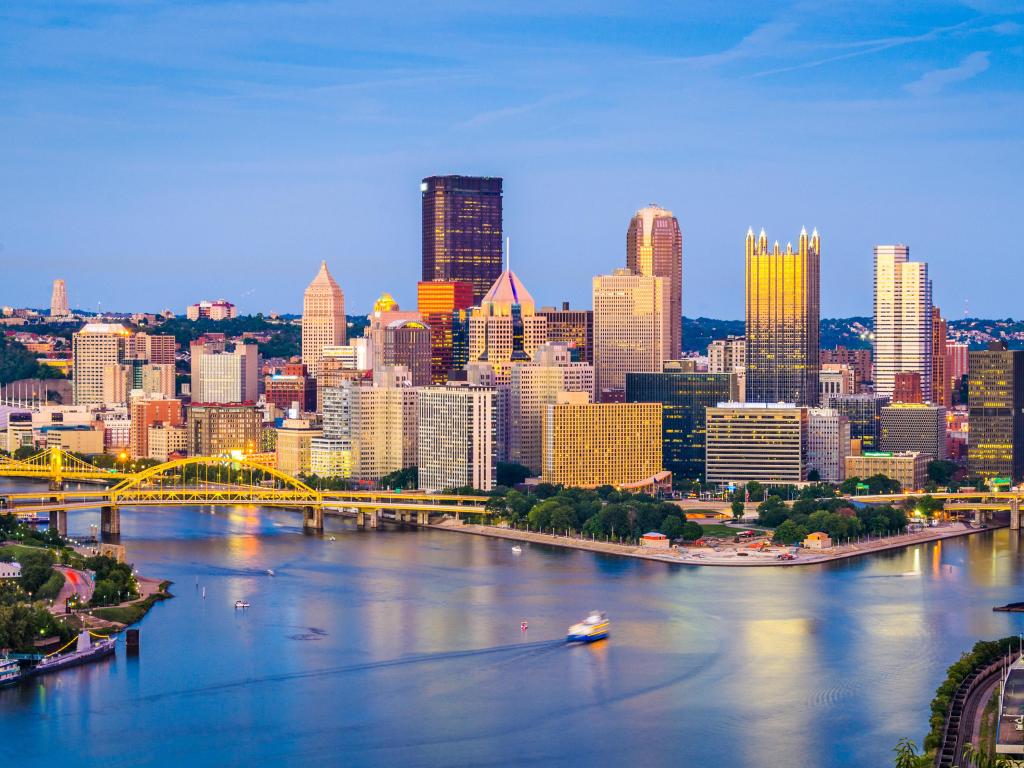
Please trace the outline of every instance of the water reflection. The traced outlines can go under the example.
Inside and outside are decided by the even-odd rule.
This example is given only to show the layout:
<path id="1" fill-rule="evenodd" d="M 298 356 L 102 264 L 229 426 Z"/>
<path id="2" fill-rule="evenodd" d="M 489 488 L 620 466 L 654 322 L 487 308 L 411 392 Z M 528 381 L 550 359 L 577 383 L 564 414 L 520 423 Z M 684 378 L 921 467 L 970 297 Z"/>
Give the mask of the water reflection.
<path id="1" fill-rule="evenodd" d="M 991 532 L 823 566 L 776 570 L 676 567 L 531 546 L 516 558 L 506 542 L 444 532 L 359 531 L 343 520 L 327 518 L 334 540 L 302 535 L 300 515 L 286 510 L 194 508 L 126 510 L 121 523 L 129 555 L 143 574 L 174 580 L 175 599 L 157 606 L 142 625 L 142 654 L 52 676 L 0 695 L 0 759 L 23 756 L 47 744 L 49 764 L 157 766 L 323 762 L 325 755 L 349 765 L 563 764 L 583 760 L 593 763 L 762 766 L 803 754 L 816 766 L 886 765 L 896 739 L 925 731 L 930 695 L 950 663 L 976 640 L 1020 631 L 1020 616 L 992 612 L 992 606 L 1021 599 L 1018 534 Z M 613 622 L 611 641 L 579 648 L 563 645 L 564 629 L 593 609 L 607 610 Z M 71 530 L 87 531 L 96 514 L 74 513 Z M 245 612 L 232 607 L 241 596 L 253 603 Z M 151 742 L 129 734 L 160 733 Z"/>

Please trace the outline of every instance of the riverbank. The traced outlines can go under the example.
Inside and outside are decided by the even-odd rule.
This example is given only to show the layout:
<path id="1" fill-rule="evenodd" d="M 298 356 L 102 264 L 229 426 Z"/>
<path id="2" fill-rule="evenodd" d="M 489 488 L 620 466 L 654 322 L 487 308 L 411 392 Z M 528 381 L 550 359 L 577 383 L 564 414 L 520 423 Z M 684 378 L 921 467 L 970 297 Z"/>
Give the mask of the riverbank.
<path id="1" fill-rule="evenodd" d="M 902 535 L 867 540 L 817 551 L 798 549 L 793 560 L 777 560 L 778 555 L 793 552 L 793 548 L 786 546 L 769 546 L 756 550 L 744 545 L 725 544 L 715 547 L 655 549 L 626 544 L 606 542 L 475 524 L 456 525 L 441 523 L 429 527 L 443 530 L 588 551 L 618 556 L 689 565 L 734 567 L 787 567 L 816 564 L 851 558 L 986 531 L 994 528 L 977 529 L 958 523 Z"/>
<path id="2" fill-rule="evenodd" d="M 169 591 L 170 581 L 164 581 L 140 576 L 136 578 L 140 594 L 140 598 L 115 605 L 90 609 L 79 616 L 87 616 L 99 620 L 100 625 L 114 632 L 118 632 L 140 621 L 156 603 L 174 597 Z"/>

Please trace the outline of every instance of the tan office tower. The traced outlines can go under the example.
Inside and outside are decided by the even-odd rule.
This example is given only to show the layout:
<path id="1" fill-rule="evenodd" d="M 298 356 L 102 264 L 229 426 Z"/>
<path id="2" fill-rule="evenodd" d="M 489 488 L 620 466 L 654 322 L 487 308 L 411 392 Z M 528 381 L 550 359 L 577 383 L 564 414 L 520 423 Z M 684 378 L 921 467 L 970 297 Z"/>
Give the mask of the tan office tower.
<path id="1" fill-rule="evenodd" d="M 595 388 L 599 400 L 607 390 L 624 390 L 626 372 L 661 372 L 663 360 L 669 359 L 669 295 L 666 283 L 662 277 L 638 275 L 627 269 L 620 269 L 610 275 L 594 276 L 593 281 L 594 348 Z"/>
<path id="2" fill-rule="evenodd" d="M 917 372 L 921 374 L 921 392 L 932 393 L 932 343 L 933 339 L 932 288 L 926 263 L 909 261 L 909 247 L 905 245 L 879 245 L 874 248 L 874 383 L 876 393 L 892 397 L 896 374 L 903 372 Z"/>
<path id="3" fill-rule="evenodd" d="M 53 283 L 51 296 L 50 313 L 50 317 L 65 317 L 71 314 L 69 308 L 65 281 L 62 279 L 55 279 Z"/>
<path id="4" fill-rule="evenodd" d="M 682 312 L 682 237 L 678 221 L 671 212 L 652 203 L 635 214 L 630 223 L 626 241 L 627 267 L 636 274 L 657 276 L 665 279 L 669 296 L 669 330 L 668 359 L 680 359 L 682 344 L 681 322 Z"/>
<path id="5" fill-rule="evenodd" d="M 343 292 L 328 270 L 325 260 L 321 265 L 319 272 L 306 289 L 304 295 L 302 325 L 302 360 L 312 376 L 316 377 L 324 347 L 344 345 L 346 341 L 346 320 Z"/>
<path id="6" fill-rule="evenodd" d="M 771 249 L 764 229 L 755 241 L 752 229 L 746 235 L 746 401 L 753 403 L 773 403 L 783 401 L 812 406 L 818 403 L 820 351 L 819 347 L 820 299 L 820 239 L 816 229 L 809 237 L 805 229 L 801 230 L 796 252 L 790 243 L 783 252 L 777 240 Z"/>
<path id="7" fill-rule="evenodd" d="M 538 347 L 547 342 L 547 319 L 536 314 L 534 300 L 517 276 L 511 270 L 505 270 L 470 315 L 468 340 L 469 348 L 468 363 L 486 362 L 493 368 L 499 384 L 508 384 L 511 366 L 517 362 L 529 362 Z"/>
<path id="8" fill-rule="evenodd" d="M 120 324 L 88 323 L 72 336 L 73 394 L 75 405 L 104 403 L 104 374 L 108 366 L 116 366 L 125 362 L 130 331 Z"/>
<path id="9" fill-rule="evenodd" d="M 942 318 L 940 308 L 933 306 L 932 311 L 932 391 L 930 399 L 934 404 L 943 406 L 948 409 L 952 407 L 950 380 L 947 374 L 947 321 Z"/>
<path id="10" fill-rule="evenodd" d="M 531 362 L 519 364 L 512 368 L 509 395 L 509 457 L 511 461 L 522 465 L 537 473 L 541 472 L 542 446 L 541 442 L 543 417 L 546 406 L 555 403 L 559 392 L 580 391 L 586 393 L 589 402 L 593 397 L 594 377 L 592 364 L 584 362 L 573 362 L 568 346 L 563 344 L 545 344 L 538 349 Z"/>

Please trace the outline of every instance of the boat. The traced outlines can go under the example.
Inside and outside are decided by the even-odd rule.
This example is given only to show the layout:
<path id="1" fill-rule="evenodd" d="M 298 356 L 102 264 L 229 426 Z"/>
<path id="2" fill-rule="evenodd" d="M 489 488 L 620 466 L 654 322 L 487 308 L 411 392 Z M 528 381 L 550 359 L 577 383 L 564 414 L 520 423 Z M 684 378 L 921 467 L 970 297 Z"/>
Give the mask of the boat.
<path id="1" fill-rule="evenodd" d="M 607 638 L 609 634 L 610 623 L 605 613 L 593 610 L 582 622 L 572 625 L 568 630 L 566 638 L 567 642 L 584 642 L 588 643 Z"/>
<path id="2" fill-rule="evenodd" d="M 242 600 L 235 600 L 235 609 L 242 609 L 250 607 L 250 603 L 246 601 Z"/>
<path id="3" fill-rule="evenodd" d="M 267 575 L 272 576 L 272 577 L 275 576 L 275 573 L 273 569 L 267 569 L 266 571 Z"/>
<path id="4" fill-rule="evenodd" d="M 20 663 L 15 659 L 0 658 L 0 688 L 18 683 L 21 677 Z"/>
<path id="5" fill-rule="evenodd" d="M 87 630 L 83 630 L 73 642 L 76 649 L 67 653 L 61 653 L 72 644 L 70 643 L 54 653 L 44 657 L 34 668 L 35 674 L 41 674 L 97 660 L 113 654 L 115 650 L 115 638 L 106 636 L 94 635 Z M 97 638 L 97 643 L 92 642 L 93 637 Z"/>
<path id="6" fill-rule="evenodd" d="M 514 545 L 511 549 L 511 550 L 514 554 L 518 554 L 522 553 L 523 549 L 520 545 Z"/>
<path id="7" fill-rule="evenodd" d="M 336 541 L 336 537 L 335 536 L 331 536 L 329 539 L 329 541 Z"/>

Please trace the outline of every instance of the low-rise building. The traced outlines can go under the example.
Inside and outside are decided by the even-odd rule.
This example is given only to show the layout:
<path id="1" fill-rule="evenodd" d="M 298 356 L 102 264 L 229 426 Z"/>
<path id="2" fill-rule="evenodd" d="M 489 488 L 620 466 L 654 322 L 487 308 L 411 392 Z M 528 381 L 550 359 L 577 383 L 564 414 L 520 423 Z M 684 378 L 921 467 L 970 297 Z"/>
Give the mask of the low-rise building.
<path id="1" fill-rule="evenodd" d="M 832 540 L 825 532 L 812 532 L 803 540 L 803 547 L 807 549 L 818 550 L 826 549 L 832 547 Z"/>
<path id="2" fill-rule="evenodd" d="M 172 425 L 161 423 L 154 423 L 147 428 L 147 450 L 146 457 L 160 462 L 167 462 L 172 455 L 185 455 L 188 450 L 188 429 L 184 424 Z"/>
<path id="3" fill-rule="evenodd" d="M 909 491 L 922 488 L 927 480 L 927 469 L 930 458 L 927 454 L 919 452 L 905 452 L 901 453 L 871 451 L 856 455 L 846 456 L 846 477 L 868 478 L 877 475 L 883 475 L 900 483 L 901 488 Z"/>
<path id="4" fill-rule="evenodd" d="M 20 578 L 21 574 L 21 565 L 16 562 L 0 562 L 0 579 L 9 579 Z"/>

